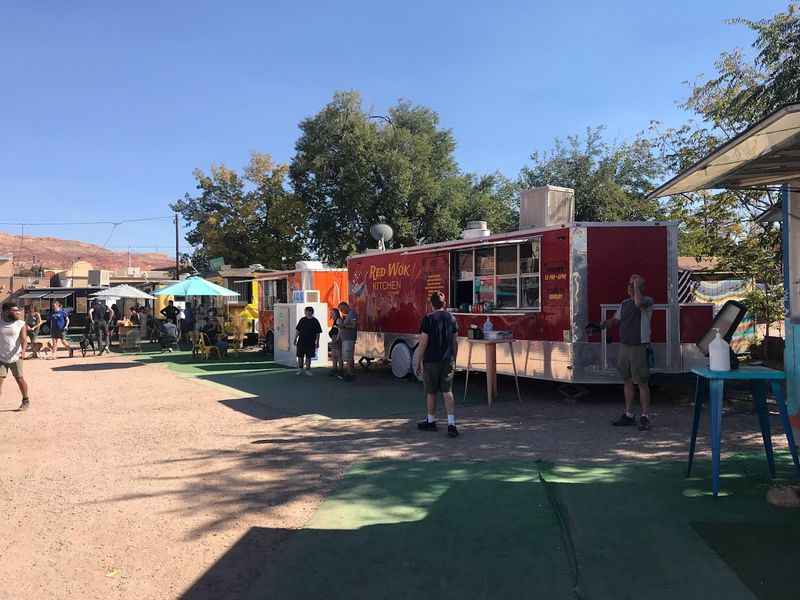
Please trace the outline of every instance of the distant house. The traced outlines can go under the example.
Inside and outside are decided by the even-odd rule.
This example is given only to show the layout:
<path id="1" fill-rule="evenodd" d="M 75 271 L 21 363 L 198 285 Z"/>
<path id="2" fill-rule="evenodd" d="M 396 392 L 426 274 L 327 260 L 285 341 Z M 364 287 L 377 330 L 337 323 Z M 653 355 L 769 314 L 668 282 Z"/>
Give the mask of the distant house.
<path id="1" fill-rule="evenodd" d="M 266 271 L 264 268 L 241 267 L 232 267 L 228 265 L 224 265 L 217 271 L 212 271 L 203 276 L 210 281 L 239 293 L 238 297 L 229 299 L 227 303 L 235 305 L 244 305 L 252 303 L 254 298 L 253 289 L 253 282 L 257 275 Z"/>
<path id="2" fill-rule="evenodd" d="M 0 256 L 0 301 L 5 300 L 14 290 L 14 264 L 13 255 Z"/>
<path id="3" fill-rule="evenodd" d="M 709 303 L 715 305 L 715 312 L 728 300 L 742 301 L 753 288 L 753 282 L 737 273 L 721 268 L 719 259 L 712 257 L 698 258 L 682 256 L 678 258 L 679 278 L 679 292 L 682 303 Z M 753 316 L 747 313 L 734 334 L 732 344 L 736 350 L 743 350 L 765 335 L 765 327 L 757 325 Z M 783 336 L 782 323 L 774 323 L 770 329 L 770 336 Z"/>

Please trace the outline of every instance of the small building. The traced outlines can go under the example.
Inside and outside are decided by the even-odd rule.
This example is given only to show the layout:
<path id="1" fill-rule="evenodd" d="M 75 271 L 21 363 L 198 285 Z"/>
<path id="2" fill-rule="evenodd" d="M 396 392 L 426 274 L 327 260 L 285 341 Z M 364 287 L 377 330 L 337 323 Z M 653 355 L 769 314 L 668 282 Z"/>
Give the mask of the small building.
<path id="1" fill-rule="evenodd" d="M 0 257 L 0 302 L 13 293 L 14 289 L 14 264 L 13 255 L 4 255 Z"/>
<path id="2" fill-rule="evenodd" d="M 91 295 L 104 288 L 99 287 L 58 287 L 24 288 L 14 293 L 11 298 L 23 306 L 28 305 L 36 306 L 43 317 L 52 310 L 54 301 L 60 301 L 69 314 L 73 325 L 78 326 L 84 326 L 88 318 L 88 311 L 91 301 Z"/>

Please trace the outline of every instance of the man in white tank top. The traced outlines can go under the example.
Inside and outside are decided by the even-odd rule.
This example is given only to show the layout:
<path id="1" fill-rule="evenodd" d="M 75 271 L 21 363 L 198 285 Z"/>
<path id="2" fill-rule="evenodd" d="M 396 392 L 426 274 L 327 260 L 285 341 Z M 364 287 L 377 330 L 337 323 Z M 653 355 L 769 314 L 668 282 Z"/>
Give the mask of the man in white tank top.
<path id="1" fill-rule="evenodd" d="M 23 376 L 22 364 L 24 359 L 24 351 L 27 345 L 27 326 L 22 318 L 21 312 L 18 305 L 14 302 L 7 302 L 2 305 L 2 317 L 0 317 L 0 391 L 9 371 L 14 377 L 22 395 L 22 403 L 18 410 L 25 410 L 29 407 L 28 388 Z"/>

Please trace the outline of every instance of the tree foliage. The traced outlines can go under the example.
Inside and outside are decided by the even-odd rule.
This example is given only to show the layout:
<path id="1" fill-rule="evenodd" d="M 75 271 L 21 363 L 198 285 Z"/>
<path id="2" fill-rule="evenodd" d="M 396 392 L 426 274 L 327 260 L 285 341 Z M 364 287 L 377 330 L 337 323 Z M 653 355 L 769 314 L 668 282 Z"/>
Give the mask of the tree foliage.
<path id="1" fill-rule="evenodd" d="M 340 92 L 319 113 L 300 122 L 301 135 L 289 170 L 296 196 L 308 210 L 306 237 L 308 247 L 321 258 L 333 264 L 342 264 L 348 255 L 365 250 L 375 244 L 369 234 L 369 227 L 383 217 L 394 229 L 393 246 L 407 246 L 456 237 L 466 219 L 485 218 L 495 228 L 506 228 L 516 219 L 510 183 L 498 174 L 478 177 L 461 173 L 454 157 L 455 139 L 450 130 L 440 128 L 438 115 L 428 108 L 402 100 L 388 110 L 388 117 L 375 118 L 363 110 L 360 94 L 353 92 Z"/>
<path id="2" fill-rule="evenodd" d="M 194 173 L 199 193 L 195 197 L 187 194 L 172 206 L 181 216 L 190 229 L 185 239 L 196 249 L 193 258 L 196 267 L 205 268 L 210 257 L 222 256 L 230 263 L 238 266 L 260 263 L 269 268 L 280 268 L 291 266 L 304 255 L 301 229 L 305 219 L 305 207 L 285 188 L 288 166 L 274 163 L 268 154 L 253 153 L 247 165 L 241 174 L 223 165 L 213 165 L 208 174 L 198 169 Z"/>
<path id="3" fill-rule="evenodd" d="M 702 115 L 729 136 L 739 132 L 786 104 L 800 102 L 800 14 L 797 4 L 791 3 L 786 10 L 772 17 L 756 21 L 740 18 L 729 20 L 730 24 L 746 26 L 756 35 L 752 47 L 756 55 L 750 61 L 740 49 L 722 53 L 714 64 L 718 74 L 705 82 L 695 85 L 686 105 Z"/>
<path id="4" fill-rule="evenodd" d="M 707 80 L 695 82 L 683 107 L 695 113 L 701 122 L 691 122 L 681 127 L 657 132 L 655 142 L 668 169 L 673 173 L 688 168 L 718 146 L 787 103 L 800 101 L 800 18 L 796 5 L 791 4 L 786 12 L 761 20 L 733 19 L 730 24 L 747 26 L 755 35 L 752 60 L 739 49 L 722 52 L 715 64 L 716 74 Z M 731 190 L 720 192 L 706 191 L 672 197 L 667 203 L 669 215 L 682 221 L 681 250 L 695 256 L 717 256 L 722 267 L 742 275 L 758 285 L 748 298 L 749 306 L 760 320 L 770 322 L 782 315 L 782 268 L 779 230 L 771 225 L 761 225 L 755 222 L 757 216 L 777 203 L 778 195 L 776 190 Z"/>
<path id="5" fill-rule="evenodd" d="M 645 198 L 663 172 L 650 141 L 640 136 L 630 143 L 613 146 L 603 139 L 603 127 L 587 128 L 585 136 L 571 135 L 564 141 L 556 139 L 552 150 L 544 152 L 534 152 L 531 156 L 532 165 L 523 167 L 518 184 L 524 188 L 552 185 L 568 187 L 575 190 L 575 207 L 576 219 L 580 221 L 634 221 L 658 218 L 661 213 L 658 201 Z"/>

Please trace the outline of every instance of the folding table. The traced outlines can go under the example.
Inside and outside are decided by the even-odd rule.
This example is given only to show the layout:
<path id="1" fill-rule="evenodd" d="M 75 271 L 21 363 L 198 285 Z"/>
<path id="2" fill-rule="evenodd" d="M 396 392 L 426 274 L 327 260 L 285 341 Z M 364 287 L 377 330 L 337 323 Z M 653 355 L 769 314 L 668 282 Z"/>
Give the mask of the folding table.
<path id="1" fill-rule="evenodd" d="M 703 403 L 707 398 L 710 402 L 710 433 L 712 453 L 712 485 L 713 495 L 717 497 L 719 490 L 720 448 L 721 442 L 722 408 L 724 393 L 724 385 L 726 381 L 749 381 L 751 386 L 762 435 L 770 476 L 775 477 L 775 470 L 769 416 L 766 401 L 766 388 L 768 383 L 776 400 L 792 457 L 796 468 L 800 473 L 800 463 L 785 401 L 783 386 L 785 379 L 785 372 L 758 366 L 743 366 L 738 369 L 727 371 L 713 371 L 707 368 L 699 368 L 691 370 L 697 377 L 693 422 L 688 460 L 687 477 L 691 474 L 697 434 Z"/>

